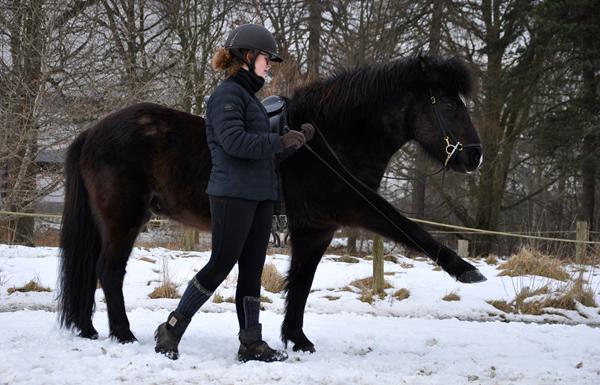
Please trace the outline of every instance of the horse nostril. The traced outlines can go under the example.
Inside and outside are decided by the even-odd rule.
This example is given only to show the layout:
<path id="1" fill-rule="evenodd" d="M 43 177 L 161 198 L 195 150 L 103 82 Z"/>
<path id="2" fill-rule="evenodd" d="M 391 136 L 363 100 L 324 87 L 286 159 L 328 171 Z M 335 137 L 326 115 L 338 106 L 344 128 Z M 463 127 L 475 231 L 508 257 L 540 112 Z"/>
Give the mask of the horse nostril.
<path id="1" fill-rule="evenodd" d="M 473 147 L 469 148 L 468 158 L 466 167 L 470 170 L 474 170 L 478 169 L 481 165 L 483 160 L 483 156 L 482 152 L 481 147 L 477 146 L 478 147 Z"/>

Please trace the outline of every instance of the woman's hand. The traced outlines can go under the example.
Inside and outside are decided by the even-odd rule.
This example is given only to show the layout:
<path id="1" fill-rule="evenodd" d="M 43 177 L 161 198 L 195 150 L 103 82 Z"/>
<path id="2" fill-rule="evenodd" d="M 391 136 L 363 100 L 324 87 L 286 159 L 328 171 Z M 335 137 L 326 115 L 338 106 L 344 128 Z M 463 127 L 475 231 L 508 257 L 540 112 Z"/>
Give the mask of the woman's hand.
<path id="1" fill-rule="evenodd" d="M 301 125 L 301 131 L 304 135 L 307 142 L 311 140 L 312 139 L 314 135 L 315 129 L 313 125 L 309 123 L 305 123 Z"/>
<path id="2" fill-rule="evenodd" d="M 282 144 L 285 149 L 292 147 L 296 149 L 300 148 L 305 144 L 306 140 L 305 136 L 302 132 L 291 130 L 280 137 Z"/>

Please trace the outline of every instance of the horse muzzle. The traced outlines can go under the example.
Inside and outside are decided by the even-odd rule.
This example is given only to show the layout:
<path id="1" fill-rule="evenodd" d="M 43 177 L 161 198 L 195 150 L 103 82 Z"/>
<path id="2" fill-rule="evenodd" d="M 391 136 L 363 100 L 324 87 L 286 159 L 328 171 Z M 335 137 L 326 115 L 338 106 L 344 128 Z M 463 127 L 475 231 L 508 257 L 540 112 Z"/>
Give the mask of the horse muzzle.
<path id="1" fill-rule="evenodd" d="M 475 171 L 480 168 L 483 163 L 483 153 L 482 148 L 480 144 L 471 144 L 463 146 L 463 150 L 459 154 L 459 161 L 464 168 L 467 173 Z"/>

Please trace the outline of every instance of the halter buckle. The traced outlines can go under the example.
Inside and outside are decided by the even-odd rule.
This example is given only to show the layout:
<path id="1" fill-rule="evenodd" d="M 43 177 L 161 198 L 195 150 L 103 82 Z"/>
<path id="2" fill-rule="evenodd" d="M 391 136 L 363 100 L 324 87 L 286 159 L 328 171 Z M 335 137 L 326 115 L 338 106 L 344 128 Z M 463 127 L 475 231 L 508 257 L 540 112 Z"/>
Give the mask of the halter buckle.
<path id="1" fill-rule="evenodd" d="M 447 167 L 448 162 L 450 161 L 456 152 L 459 152 L 463 150 L 463 145 L 458 140 L 456 144 L 452 144 L 449 137 L 445 135 L 444 140 L 446 144 L 445 150 L 447 154 L 448 155 L 444 164 L 444 167 Z"/>

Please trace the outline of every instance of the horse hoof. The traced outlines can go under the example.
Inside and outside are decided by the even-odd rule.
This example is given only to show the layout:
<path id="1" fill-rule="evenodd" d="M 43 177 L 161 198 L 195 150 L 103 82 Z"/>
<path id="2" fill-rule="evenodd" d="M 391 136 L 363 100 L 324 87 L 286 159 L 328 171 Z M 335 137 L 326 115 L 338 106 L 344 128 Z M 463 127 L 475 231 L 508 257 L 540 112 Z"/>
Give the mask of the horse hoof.
<path id="1" fill-rule="evenodd" d="M 91 327 L 82 329 L 78 335 L 80 337 L 92 340 L 97 340 L 98 338 L 98 333 L 93 326 Z"/>
<path id="2" fill-rule="evenodd" d="M 293 347 L 293 351 L 295 352 L 300 351 L 304 352 L 315 353 L 316 351 L 313 344 L 306 345 L 304 344 L 295 344 Z"/>
<path id="3" fill-rule="evenodd" d="M 96 332 L 81 332 L 77 335 L 80 337 L 92 340 L 97 340 L 98 338 L 98 333 Z"/>
<path id="4" fill-rule="evenodd" d="M 117 339 L 118 342 L 122 344 L 126 344 L 136 342 L 138 341 L 131 331 L 127 331 L 123 333 L 115 334 L 112 336 Z"/>
<path id="5" fill-rule="evenodd" d="M 487 280 L 487 278 L 477 269 L 473 269 L 475 270 L 470 270 L 463 273 L 457 277 L 457 280 L 463 283 L 474 283 L 483 282 Z"/>

